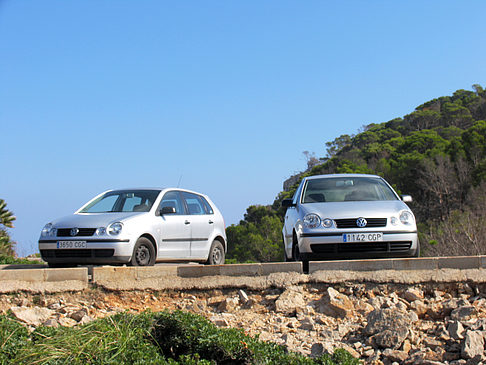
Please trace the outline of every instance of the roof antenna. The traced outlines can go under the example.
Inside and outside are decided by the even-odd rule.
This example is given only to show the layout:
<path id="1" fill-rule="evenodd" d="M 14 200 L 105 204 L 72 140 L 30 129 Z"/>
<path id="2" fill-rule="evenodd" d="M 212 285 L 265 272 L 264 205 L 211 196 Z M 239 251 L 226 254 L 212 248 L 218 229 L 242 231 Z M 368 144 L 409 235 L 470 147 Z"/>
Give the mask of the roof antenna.
<path id="1" fill-rule="evenodd" d="M 180 186 L 180 185 L 183 175 L 181 175 L 178 182 L 177 187 L 178 189 Z"/>

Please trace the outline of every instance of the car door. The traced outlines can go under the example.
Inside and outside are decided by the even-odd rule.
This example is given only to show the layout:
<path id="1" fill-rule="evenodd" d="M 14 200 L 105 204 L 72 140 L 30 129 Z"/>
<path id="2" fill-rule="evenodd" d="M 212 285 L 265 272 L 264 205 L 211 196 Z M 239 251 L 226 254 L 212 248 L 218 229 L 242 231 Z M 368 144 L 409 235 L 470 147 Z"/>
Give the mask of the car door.
<path id="1" fill-rule="evenodd" d="M 191 240 L 190 257 L 193 259 L 206 259 L 208 256 L 211 243 L 209 240 L 212 234 L 214 227 L 214 216 L 212 219 L 212 210 L 207 202 L 204 205 L 205 202 L 203 197 L 199 195 L 187 192 L 181 192 L 188 211 L 191 228 Z M 210 211 L 208 211 L 206 204 L 209 206 Z"/>
<path id="2" fill-rule="evenodd" d="M 161 213 L 159 217 L 160 237 L 159 236 L 158 259 L 188 259 L 190 256 L 191 232 L 191 226 L 185 206 L 179 191 L 167 191 L 164 195 L 158 208 L 158 212 L 161 212 L 163 208 L 173 207 L 173 212 L 167 213 Z"/>

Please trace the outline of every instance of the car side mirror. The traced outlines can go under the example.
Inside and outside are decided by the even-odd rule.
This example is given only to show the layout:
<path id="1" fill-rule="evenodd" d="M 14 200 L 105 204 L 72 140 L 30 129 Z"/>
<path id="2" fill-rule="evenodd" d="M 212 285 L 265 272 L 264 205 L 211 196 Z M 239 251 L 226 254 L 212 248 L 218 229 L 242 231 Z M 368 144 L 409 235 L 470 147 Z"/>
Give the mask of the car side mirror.
<path id="1" fill-rule="evenodd" d="M 294 207 L 296 205 L 294 204 L 292 199 L 283 199 L 281 203 L 282 207 L 286 208 L 290 207 Z"/>
<path id="2" fill-rule="evenodd" d="M 402 197 L 401 197 L 403 202 L 408 203 L 414 202 L 413 201 L 413 200 L 411 196 L 409 195 L 402 195 Z"/>
<path id="3" fill-rule="evenodd" d="M 160 212 L 159 210 L 160 215 L 171 214 L 175 214 L 176 212 L 176 211 L 175 207 L 170 206 L 166 206 L 162 208 L 161 207 Z"/>

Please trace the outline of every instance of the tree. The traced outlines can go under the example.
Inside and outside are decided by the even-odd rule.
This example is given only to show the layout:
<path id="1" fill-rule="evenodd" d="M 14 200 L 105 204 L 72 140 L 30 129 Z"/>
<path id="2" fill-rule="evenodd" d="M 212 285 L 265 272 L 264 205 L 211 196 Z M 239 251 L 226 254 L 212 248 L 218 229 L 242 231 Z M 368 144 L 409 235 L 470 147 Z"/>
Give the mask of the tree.
<path id="1" fill-rule="evenodd" d="M 226 229 L 228 241 L 228 251 L 227 258 L 239 262 L 264 262 L 281 261 L 283 258 L 283 245 L 281 232 L 283 227 L 281 220 L 271 207 L 254 205 L 248 208 L 244 219 L 237 225 L 232 225 Z"/>
<path id="2" fill-rule="evenodd" d="M 13 213 L 8 210 L 6 202 L 2 199 L 0 199 L 0 255 L 4 255 L 13 256 L 15 255 L 14 247 L 15 243 L 11 241 L 10 237 L 7 231 L 7 228 L 13 228 L 13 222 L 16 218 Z"/>

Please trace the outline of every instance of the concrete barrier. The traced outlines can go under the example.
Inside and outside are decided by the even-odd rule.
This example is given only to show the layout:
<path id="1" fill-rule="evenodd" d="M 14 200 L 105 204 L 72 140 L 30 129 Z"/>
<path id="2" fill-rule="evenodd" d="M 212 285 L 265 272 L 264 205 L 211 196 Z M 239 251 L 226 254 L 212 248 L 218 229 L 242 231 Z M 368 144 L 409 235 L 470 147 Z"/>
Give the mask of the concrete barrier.
<path id="1" fill-rule="evenodd" d="M 309 262 L 309 274 L 319 271 L 370 271 L 393 270 L 401 271 L 402 270 L 428 270 L 451 269 L 460 269 L 462 270 L 486 268 L 486 256 L 473 256 L 459 257 L 434 257 L 412 258 L 388 259 L 345 260 Z"/>
<path id="2" fill-rule="evenodd" d="M 41 292 L 57 292 L 69 290 L 84 290 L 92 283 L 111 290 L 178 289 L 232 287 L 262 288 L 267 287 L 285 287 L 294 283 L 317 282 L 340 282 L 348 280 L 369 280 L 379 282 L 425 282 L 429 281 L 446 282 L 452 280 L 486 282 L 486 256 L 475 256 L 471 257 L 436 257 L 392 259 L 344 260 L 310 262 L 308 275 L 304 275 L 302 262 L 257 263 L 253 264 L 205 265 L 193 264 L 176 265 L 172 264 L 149 267 L 127 267 L 113 266 L 66 268 L 46 268 L 40 265 L 34 265 L 22 268 L 17 265 L 0 265 L 0 293 L 20 291 Z"/>
<path id="3" fill-rule="evenodd" d="M 78 268 L 69 268 L 49 269 L 45 268 L 31 269 L 4 269 L 0 270 L 0 281 L 12 281 L 35 282 L 48 282 L 71 281 L 79 281 L 87 283 L 88 281 L 88 268 L 84 267 Z"/>
<path id="4" fill-rule="evenodd" d="M 265 276 L 273 273 L 286 272 L 290 272 L 303 273 L 302 264 L 301 262 L 278 262 L 276 263 L 237 264 L 221 265 L 208 266 L 202 265 L 185 265 L 179 266 L 177 272 L 178 276 L 188 278 L 192 278 L 208 276 Z"/>
<path id="5" fill-rule="evenodd" d="M 92 276 L 91 281 L 94 283 L 125 280 L 137 281 L 147 279 L 158 278 L 177 275 L 177 266 L 173 265 L 169 266 L 138 267 L 115 267 L 111 266 L 93 267 L 92 270 Z"/>
<path id="6" fill-rule="evenodd" d="M 46 268 L 28 269 L 4 269 L 0 270 L 0 293 L 12 293 L 22 291 L 34 293 L 49 293 L 69 291 L 80 291 L 88 288 L 89 284 L 88 277 L 88 267 L 82 267 L 80 268 L 66 268 L 50 269 Z"/>

